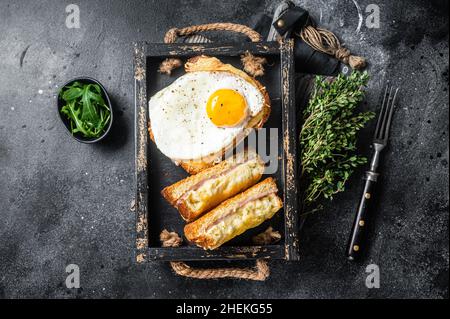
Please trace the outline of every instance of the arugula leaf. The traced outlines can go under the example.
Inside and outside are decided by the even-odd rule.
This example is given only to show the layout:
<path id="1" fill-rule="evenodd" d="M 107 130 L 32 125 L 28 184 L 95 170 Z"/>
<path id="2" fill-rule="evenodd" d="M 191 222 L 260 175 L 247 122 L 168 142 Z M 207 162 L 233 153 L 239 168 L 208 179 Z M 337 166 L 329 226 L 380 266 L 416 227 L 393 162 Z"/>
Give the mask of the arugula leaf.
<path id="1" fill-rule="evenodd" d="M 85 130 L 82 120 L 80 118 L 80 109 L 76 109 L 75 106 L 75 101 L 72 101 L 62 107 L 61 112 L 62 112 L 68 116 L 68 118 L 72 120 L 71 124 L 75 124 L 76 128 L 72 130 L 72 134 L 79 132 L 83 133 L 87 138 L 90 135 L 88 131 Z"/>
<path id="2" fill-rule="evenodd" d="M 84 87 L 81 101 L 83 106 L 82 109 L 82 119 L 88 122 L 96 124 L 98 121 L 98 117 L 97 110 L 91 100 L 89 92 L 90 88 L 93 85 L 89 84 L 88 85 Z"/>
<path id="3" fill-rule="evenodd" d="M 67 102 L 71 101 L 79 97 L 83 94 L 83 90 L 81 88 L 77 87 L 71 87 L 62 94 L 62 99 Z"/>
<path id="4" fill-rule="evenodd" d="M 111 111 L 106 104 L 102 95 L 102 91 L 99 85 L 95 84 L 85 84 L 78 82 L 74 82 L 73 84 L 65 87 L 61 90 L 60 94 L 61 98 L 67 103 L 60 110 L 70 121 L 71 134 L 79 133 L 84 137 L 90 137 L 94 138 L 100 136 L 105 130 L 111 118 Z"/>

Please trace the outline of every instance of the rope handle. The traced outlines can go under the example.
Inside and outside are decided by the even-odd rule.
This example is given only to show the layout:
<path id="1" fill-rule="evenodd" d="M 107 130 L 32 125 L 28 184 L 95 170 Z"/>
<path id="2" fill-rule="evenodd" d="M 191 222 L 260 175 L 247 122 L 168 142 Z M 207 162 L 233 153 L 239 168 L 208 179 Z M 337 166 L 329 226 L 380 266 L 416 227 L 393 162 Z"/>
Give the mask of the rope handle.
<path id="1" fill-rule="evenodd" d="M 210 268 L 206 269 L 202 268 L 193 268 L 189 266 L 183 262 L 170 262 L 170 264 L 175 273 L 181 276 L 193 278 L 198 279 L 219 279 L 228 278 L 250 280 L 259 281 L 263 281 L 267 279 L 270 273 L 270 270 L 267 264 L 267 261 L 260 259 L 256 260 L 256 264 L 255 268 L 237 268 L 233 267 L 227 268 Z"/>
<path id="2" fill-rule="evenodd" d="M 229 278 L 249 280 L 259 281 L 263 281 L 267 279 L 270 273 L 270 270 L 266 260 L 257 259 L 255 268 L 238 268 L 234 267 L 226 268 L 192 268 L 182 261 L 170 262 L 171 267 L 175 273 L 181 276 L 199 279 L 210 279 Z M 175 232 L 170 232 L 164 229 L 159 236 L 163 247 L 178 247 L 182 242 L 181 237 Z"/>
<path id="3" fill-rule="evenodd" d="M 230 31 L 243 34 L 247 36 L 252 42 L 260 42 L 262 38 L 260 34 L 249 27 L 244 25 L 231 23 L 212 23 L 208 24 L 205 24 L 187 27 L 179 29 L 177 28 L 173 28 L 167 31 L 164 37 L 164 43 L 169 44 L 175 42 L 179 36 L 186 36 L 195 34 L 200 32 L 211 31 Z"/>
<path id="4" fill-rule="evenodd" d="M 214 23 L 192 26 L 179 29 L 177 28 L 173 28 L 167 31 L 164 37 L 164 43 L 169 44 L 175 43 L 179 36 L 187 36 L 206 31 L 230 31 L 243 34 L 249 38 L 253 42 L 260 42 L 262 38 L 260 34 L 249 27 L 244 25 L 231 23 L 224 23 Z M 240 57 L 245 71 L 249 74 L 255 77 L 264 75 L 264 69 L 263 65 L 267 62 L 266 58 L 254 56 L 248 52 Z M 170 75 L 172 71 L 182 65 L 182 61 L 178 58 L 167 58 L 160 63 L 159 72 Z"/>

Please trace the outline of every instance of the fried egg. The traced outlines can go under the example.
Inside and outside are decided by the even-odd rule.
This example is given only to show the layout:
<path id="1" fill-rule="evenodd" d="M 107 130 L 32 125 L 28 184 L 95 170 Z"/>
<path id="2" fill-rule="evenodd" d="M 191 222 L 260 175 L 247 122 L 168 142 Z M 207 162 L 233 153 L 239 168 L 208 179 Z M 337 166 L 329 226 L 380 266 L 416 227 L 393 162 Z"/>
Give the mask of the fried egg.
<path id="1" fill-rule="evenodd" d="M 160 151 L 173 160 L 187 160 L 198 159 L 219 152 L 231 144 L 241 136 L 246 136 L 252 128 L 247 125 L 253 117 L 263 110 L 265 99 L 264 93 L 256 86 L 245 79 L 237 73 L 221 71 L 199 71 L 187 73 L 180 77 L 171 84 L 151 97 L 149 104 L 149 114 L 151 129 L 154 141 Z"/>

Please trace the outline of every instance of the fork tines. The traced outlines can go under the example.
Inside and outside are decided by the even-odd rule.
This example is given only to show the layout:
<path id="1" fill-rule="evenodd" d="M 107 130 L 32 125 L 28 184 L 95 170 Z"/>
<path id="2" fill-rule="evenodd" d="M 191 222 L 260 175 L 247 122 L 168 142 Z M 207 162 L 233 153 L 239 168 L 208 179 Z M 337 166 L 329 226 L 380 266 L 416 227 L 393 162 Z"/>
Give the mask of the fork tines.
<path id="1" fill-rule="evenodd" d="M 394 89 L 388 82 L 384 93 L 382 105 L 378 119 L 375 131 L 374 140 L 375 143 L 386 144 L 389 136 L 389 132 L 393 113 L 395 106 L 396 99 L 399 88 Z"/>

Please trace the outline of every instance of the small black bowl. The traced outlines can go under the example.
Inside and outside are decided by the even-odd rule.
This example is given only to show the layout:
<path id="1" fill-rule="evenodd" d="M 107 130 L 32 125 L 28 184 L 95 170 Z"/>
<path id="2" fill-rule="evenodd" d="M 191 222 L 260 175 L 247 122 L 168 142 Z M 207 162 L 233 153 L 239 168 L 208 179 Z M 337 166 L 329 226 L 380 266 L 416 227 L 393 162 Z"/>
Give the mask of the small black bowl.
<path id="1" fill-rule="evenodd" d="M 102 84 L 98 81 L 92 78 L 88 77 L 79 77 L 70 80 L 63 85 L 58 92 L 57 103 L 57 111 L 61 120 L 65 127 L 69 135 L 79 142 L 84 143 L 90 144 L 95 143 L 105 138 L 109 132 L 112 126 L 113 118 L 113 111 L 110 99 L 106 90 Z M 61 108 L 65 105 L 65 101 L 60 97 L 60 91 L 67 86 L 72 84 L 77 81 L 84 84 L 97 84 L 101 89 L 103 97 L 106 103 L 110 110 L 110 118 L 109 123 L 104 133 L 100 136 L 96 138 L 87 138 L 78 133 L 72 134 L 70 128 L 70 121 L 65 115 L 60 112 Z"/>

